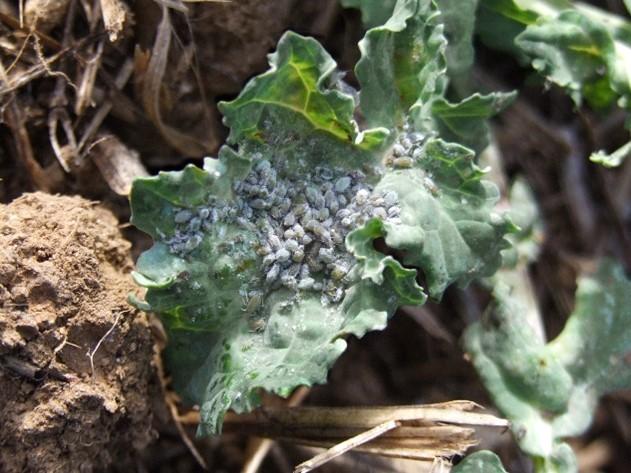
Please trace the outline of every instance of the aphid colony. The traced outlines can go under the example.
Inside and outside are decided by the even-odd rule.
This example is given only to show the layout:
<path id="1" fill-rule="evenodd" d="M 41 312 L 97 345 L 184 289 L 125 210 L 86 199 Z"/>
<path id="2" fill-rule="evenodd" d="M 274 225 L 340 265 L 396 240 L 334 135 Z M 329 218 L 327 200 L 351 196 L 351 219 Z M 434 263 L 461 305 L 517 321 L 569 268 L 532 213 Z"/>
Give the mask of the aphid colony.
<path id="1" fill-rule="evenodd" d="M 254 250 L 261 259 L 262 268 L 260 280 L 242 294 L 247 312 L 270 291 L 283 287 L 296 291 L 318 291 L 323 304 L 336 303 L 343 299 L 350 272 L 354 264 L 354 257 L 346 250 L 344 242 L 347 234 L 374 217 L 394 223 L 399 222 L 400 209 L 397 194 L 391 191 L 376 196 L 362 172 L 322 167 L 298 175 L 286 173 L 282 168 L 256 154 L 254 167 L 244 180 L 233 182 L 234 200 L 225 201 L 212 198 L 208 206 L 178 211 L 174 217 L 178 229 L 175 236 L 166 241 L 171 252 L 184 256 L 192 251 L 202 242 L 204 233 L 221 230 L 223 224 L 234 225 L 254 234 Z"/>
<path id="2" fill-rule="evenodd" d="M 417 160 L 421 159 L 424 152 L 423 144 L 427 138 L 424 134 L 417 132 L 409 132 L 409 126 L 407 123 L 404 127 L 405 132 L 400 134 L 392 148 L 392 152 L 386 159 L 385 164 L 396 169 L 405 169 L 412 168 Z"/>

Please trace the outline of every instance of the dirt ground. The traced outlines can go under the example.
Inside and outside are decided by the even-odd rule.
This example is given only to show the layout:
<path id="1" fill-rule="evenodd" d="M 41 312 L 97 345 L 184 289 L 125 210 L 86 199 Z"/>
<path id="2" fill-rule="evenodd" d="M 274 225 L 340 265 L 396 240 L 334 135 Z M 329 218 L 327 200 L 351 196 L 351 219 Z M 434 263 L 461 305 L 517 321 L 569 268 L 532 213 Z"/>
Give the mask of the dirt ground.
<path id="1" fill-rule="evenodd" d="M 146 316 L 126 304 L 126 294 L 135 289 L 129 277 L 132 264 L 129 254 L 131 244 L 120 236 L 115 217 L 108 211 L 80 197 L 53 196 L 39 192 L 25 195 L 0 208 L 0 306 L 4 314 L 0 321 L 0 424 L 0 471 L 9 473 L 25 471 L 75 471 L 88 472 L 116 463 L 129 462 L 136 451 L 144 449 L 158 435 L 152 427 L 153 396 L 159 401 L 161 392 L 154 365 L 154 342 Z"/>
<path id="2" fill-rule="evenodd" d="M 286 28 L 319 38 L 351 78 L 362 30 L 358 12 L 340 9 L 337 1 L 259 0 L 195 3 L 107 0 L 25 0 L 23 25 L 17 1 L 0 0 L 0 203 L 0 314 L 0 472 L 90 471 L 184 473 L 204 471 L 184 440 L 194 436 L 194 425 L 187 422 L 187 408 L 178 404 L 180 427 L 171 420 L 172 393 L 165 394 L 155 354 L 163 342 L 158 324 L 126 303 L 128 293 L 137 290 L 129 276 L 134 258 L 151 243 L 146 236 L 129 226 L 127 195 L 132 178 L 201 162 L 201 157 L 215 154 L 226 134 L 214 104 L 237 94 L 249 77 L 266 69 L 266 56 Z M 586 160 L 592 149 L 615 149 L 624 142 L 623 115 L 599 116 L 585 109 L 576 114 L 570 100 L 559 90 L 547 87 L 511 58 L 478 46 L 478 63 L 472 74 L 483 90 L 522 90 L 519 99 L 493 123 L 494 136 L 502 157 L 500 179 L 508 182 L 523 175 L 534 190 L 544 219 L 545 233 L 541 257 L 530 270 L 550 337 L 558 333 L 572 308 L 576 276 L 592 260 L 607 253 L 631 268 L 631 159 L 619 170 L 607 170 Z M 467 323 L 478 316 L 489 296 L 473 285 L 465 290 L 449 289 L 441 304 L 429 304 L 420 311 L 400 310 L 386 330 L 353 341 L 332 370 L 327 385 L 312 388 L 303 402 L 309 405 L 387 405 L 467 399 L 492 406 L 471 365 L 464 359 L 458 339 Z M 583 472 L 627 473 L 631 440 L 631 391 L 605 397 L 589 432 L 573 441 Z M 232 433 L 218 438 L 195 440 L 195 447 L 211 472 L 237 472 L 252 452 L 253 441 Z M 353 453 L 321 471 L 412 472 L 415 468 Z M 281 443 L 273 445 L 259 471 L 284 473 L 311 454 L 303 448 Z M 498 452 L 509 472 L 524 473 L 530 468 L 509 434 L 485 437 L 482 446 Z M 599 2 L 615 11 L 622 2 Z"/>

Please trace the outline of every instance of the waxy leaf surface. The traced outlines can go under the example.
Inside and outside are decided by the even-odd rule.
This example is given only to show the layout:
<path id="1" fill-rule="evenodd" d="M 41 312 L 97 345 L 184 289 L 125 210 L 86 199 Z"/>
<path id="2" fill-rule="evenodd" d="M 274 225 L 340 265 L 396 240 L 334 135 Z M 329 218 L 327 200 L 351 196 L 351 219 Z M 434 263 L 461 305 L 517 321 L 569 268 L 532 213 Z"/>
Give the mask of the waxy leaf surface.
<path id="1" fill-rule="evenodd" d="M 136 181 L 131 196 L 133 223 L 153 237 L 156 244 L 139 258 L 134 279 L 148 290 L 140 307 L 159 313 L 170 335 L 165 360 L 178 392 L 201 408 L 200 434 L 218 433 L 226 410 L 245 411 L 257 406 L 261 389 L 287 396 L 298 386 L 325 382 L 328 370 L 346 347 L 345 337 L 382 329 L 400 304 L 423 304 L 428 295 L 438 299 L 450 283 L 464 284 L 477 277 L 489 275 L 502 263 L 500 253 L 511 225 L 492 211 L 498 196 L 494 185 L 483 181 L 472 150 L 440 139 L 441 131 L 430 116 L 426 130 L 417 129 L 411 109 L 443 103 L 446 79 L 443 56 L 428 52 L 439 51 L 445 42 L 433 2 L 400 0 L 386 26 L 367 32 L 357 73 L 362 88 L 358 104 L 355 92 L 343 81 L 334 61 L 315 40 L 292 33 L 284 34 L 270 60 L 270 70 L 251 80 L 236 99 L 219 105 L 231 133 L 217 160 L 207 158 L 203 170 L 193 167 Z M 298 210 L 315 215 L 301 229 L 313 237 L 299 257 L 295 239 Z M 385 83 L 393 78 L 395 88 L 385 92 L 387 115 L 371 104 L 372 83 Z M 374 249 L 379 238 L 402 253 L 403 262 Z M 427 290 L 418 285 L 416 267 L 422 271 L 428 283 Z M 307 262 L 318 269 L 312 274 L 301 274 Z M 345 239 L 331 243 L 336 231 L 344 230 Z M 354 119 L 362 116 L 369 128 L 363 130 Z M 265 199 L 281 194 L 271 207 Z M 314 188 L 316 176 L 323 191 Z M 244 199 L 248 192 L 261 197 Z M 296 265 L 301 273 L 289 274 Z M 474 118 L 481 121 L 487 111 Z M 452 128 L 461 129 L 459 119 Z"/>

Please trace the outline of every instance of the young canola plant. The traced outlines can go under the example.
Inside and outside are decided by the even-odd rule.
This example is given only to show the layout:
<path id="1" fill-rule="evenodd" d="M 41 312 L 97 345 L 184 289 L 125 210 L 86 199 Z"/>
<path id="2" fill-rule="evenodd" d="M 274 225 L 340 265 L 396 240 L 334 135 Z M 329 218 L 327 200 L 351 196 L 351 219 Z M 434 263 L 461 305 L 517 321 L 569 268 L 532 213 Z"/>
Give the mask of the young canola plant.
<path id="1" fill-rule="evenodd" d="M 361 55 L 355 69 L 359 90 L 345 82 L 333 59 L 316 40 L 287 31 L 269 58 L 270 70 L 252 79 L 235 100 L 218 105 L 231 132 L 217 159 L 207 158 L 202 169 L 195 166 L 135 181 L 131 195 L 132 223 L 153 237 L 155 245 L 139 257 L 134 279 L 147 290 L 144 301 L 134 300 L 136 305 L 159 314 L 170 337 L 164 356 L 175 386 L 188 402 L 200 405 L 199 435 L 217 434 L 227 409 L 245 413 L 258 405 L 260 389 L 287 396 L 298 386 L 325 382 L 329 368 L 346 348 L 346 337 L 384 328 L 400 304 L 422 305 L 429 296 L 439 300 L 446 287 L 488 277 L 497 302 L 482 321 L 470 327 L 464 343 L 498 407 L 512 420 L 520 446 L 533 457 L 539 472 L 575 472 L 571 451 L 561 439 L 585 429 L 598 396 L 614 386 L 599 384 L 580 367 L 593 362 L 578 355 L 586 333 L 598 324 L 579 307 L 568 325 L 567 342 L 551 343 L 573 349 L 573 357 L 540 343 L 524 349 L 524 309 L 516 302 L 515 310 L 502 310 L 512 304 L 509 290 L 500 286 L 511 280 L 508 261 L 515 261 L 532 221 L 519 222 L 522 230 L 495 209 L 500 193 L 475 163 L 476 154 L 487 146 L 487 119 L 509 104 L 515 94 L 477 94 L 452 102 L 446 96 L 451 79 L 459 91 L 473 59 L 472 39 L 476 1 L 401 0 L 388 2 L 346 0 L 345 5 L 358 7 L 371 27 L 359 44 Z M 607 296 L 614 300 L 609 312 L 597 314 L 610 322 L 601 336 L 617 336 L 607 359 L 619 359 L 631 346 L 629 331 L 629 283 L 615 265 L 606 265 L 596 278 L 594 297 L 605 297 L 606 289 L 597 282 L 614 276 L 621 289 Z M 499 460 L 488 451 L 467 457 L 454 472 L 504 472 Z M 578 398 L 589 414 L 572 429 L 556 427 L 548 412 L 573 417 Z M 617 387 L 631 384 L 629 369 L 619 363 Z M 375 249 L 376 239 L 396 251 L 397 259 Z M 542 361 L 555 369 L 541 379 Z M 594 299 L 581 288 L 578 301 Z M 418 270 L 423 273 L 426 287 L 419 286 Z"/>

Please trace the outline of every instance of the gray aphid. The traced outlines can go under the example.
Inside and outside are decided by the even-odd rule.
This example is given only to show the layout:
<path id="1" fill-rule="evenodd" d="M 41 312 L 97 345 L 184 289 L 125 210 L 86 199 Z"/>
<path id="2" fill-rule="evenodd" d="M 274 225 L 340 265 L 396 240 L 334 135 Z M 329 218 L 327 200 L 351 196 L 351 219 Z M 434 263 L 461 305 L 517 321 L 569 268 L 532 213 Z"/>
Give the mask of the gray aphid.
<path id="1" fill-rule="evenodd" d="M 321 227 L 320 223 L 316 220 L 310 219 L 312 220 L 307 221 L 307 222 L 304 226 L 304 228 L 308 231 L 314 232 L 316 228 Z"/>
<path id="2" fill-rule="evenodd" d="M 330 246 L 332 242 L 329 231 L 323 226 L 322 225 L 318 225 L 318 226 L 314 228 L 313 232 L 316 237 L 319 240 L 324 243 Z"/>
<path id="3" fill-rule="evenodd" d="M 249 202 L 249 206 L 254 209 L 258 210 L 267 208 L 268 206 L 267 202 L 262 199 L 258 198 Z"/>
<path id="4" fill-rule="evenodd" d="M 406 152 L 406 150 L 404 146 L 398 143 L 395 143 L 393 147 L 393 154 L 396 156 L 404 156 Z"/>
<path id="5" fill-rule="evenodd" d="M 331 170 L 329 168 L 323 167 L 318 167 L 317 169 L 316 167 L 316 172 L 321 179 L 326 180 L 330 180 L 333 178 L 333 174 Z"/>
<path id="6" fill-rule="evenodd" d="M 352 211 L 346 208 L 343 208 L 336 213 L 336 218 L 341 219 L 348 217 L 351 215 Z"/>
<path id="7" fill-rule="evenodd" d="M 281 283 L 285 286 L 290 289 L 296 289 L 297 287 L 297 282 L 296 278 L 286 272 L 286 271 L 281 274 Z"/>
<path id="8" fill-rule="evenodd" d="M 291 207 L 292 202 L 291 201 L 290 199 L 286 198 L 284 198 L 281 202 L 279 206 L 279 207 L 284 213 L 288 212 Z"/>
<path id="9" fill-rule="evenodd" d="M 407 157 L 402 157 L 394 159 L 393 164 L 394 167 L 400 169 L 407 169 L 412 168 L 413 164 L 413 162 L 412 158 L 405 156 Z"/>
<path id="10" fill-rule="evenodd" d="M 294 225 L 296 220 L 294 214 L 290 212 L 291 213 L 286 214 L 283 220 L 283 225 L 287 227 L 290 227 Z"/>
<path id="11" fill-rule="evenodd" d="M 347 190 L 351 184 L 351 178 L 347 176 L 346 176 L 339 178 L 335 183 L 335 184 L 334 188 L 336 192 L 341 193 Z"/>
<path id="12" fill-rule="evenodd" d="M 331 279 L 335 281 L 339 281 L 343 279 L 344 277 L 348 272 L 348 267 L 344 265 L 340 264 L 335 264 L 331 272 Z"/>
<path id="13" fill-rule="evenodd" d="M 341 234 L 335 229 L 331 229 L 330 232 L 331 238 L 335 244 L 341 244 L 345 241 L 344 240 Z"/>
<path id="14" fill-rule="evenodd" d="M 398 196 L 396 192 L 392 191 L 387 191 L 384 195 L 383 199 L 386 206 L 389 207 L 396 204 L 398 200 Z"/>
<path id="15" fill-rule="evenodd" d="M 257 172 L 262 173 L 267 172 L 271 170 L 271 164 L 269 161 L 265 160 L 260 160 L 262 161 L 257 162 L 254 168 Z"/>
<path id="16" fill-rule="evenodd" d="M 272 232 L 268 233 L 268 241 L 273 250 L 277 251 L 278 250 L 282 248 L 281 242 L 277 235 L 273 234 Z"/>
<path id="17" fill-rule="evenodd" d="M 184 245 L 184 250 L 189 251 L 191 251 L 198 247 L 202 240 L 202 236 L 198 234 L 194 234 L 188 239 Z"/>
<path id="18" fill-rule="evenodd" d="M 311 289 L 314 287 L 315 281 L 313 278 L 307 277 L 308 278 L 301 279 L 298 284 L 298 289 L 305 290 Z"/>
<path id="19" fill-rule="evenodd" d="M 425 137 L 425 135 L 421 133 L 417 132 L 411 132 L 413 133 L 409 133 L 408 136 L 414 143 L 418 143 L 424 141 Z"/>
<path id="20" fill-rule="evenodd" d="M 332 302 L 335 303 L 341 301 L 344 296 L 344 292 L 345 292 L 341 287 L 337 287 L 330 296 Z"/>
<path id="21" fill-rule="evenodd" d="M 355 202 L 359 205 L 364 205 L 367 201 L 370 194 L 368 190 L 364 189 L 360 189 L 357 193 L 355 197 Z"/>
<path id="22" fill-rule="evenodd" d="M 305 232 L 303 228 L 300 224 L 296 223 L 292 228 L 297 238 L 302 238 L 305 234 Z"/>
<path id="23" fill-rule="evenodd" d="M 266 276 L 266 281 L 267 283 L 271 283 L 275 281 L 278 277 L 280 272 L 280 267 L 278 264 L 274 264 L 267 273 Z"/>
<path id="24" fill-rule="evenodd" d="M 401 209 L 397 206 L 393 206 L 388 209 L 387 214 L 389 218 L 396 217 L 398 217 L 400 214 Z"/>
<path id="25" fill-rule="evenodd" d="M 276 259 L 276 257 L 275 253 L 271 253 L 271 252 L 264 257 L 262 262 L 263 266 L 268 266 L 274 263 Z"/>
<path id="26" fill-rule="evenodd" d="M 322 193 L 324 194 L 327 192 L 332 190 L 333 188 L 333 183 L 326 181 L 327 182 L 323 182 L 320 187 Z"/>
<path id="27" fill-rule="evenodd" d="M 326 263 L 331 263 L 335 260 L 335 256 L 333 250 L 328 248 L 320 248 L 318 254 L 318 258 L 322 261 Z"/>
<path id="28" fill-rule="evenodd" d="M 371 205 L 376 207 L 385 205 L 385 202 L 383 197 L 379 196 L 373 196 L 371 199 L 370 203 Z"/>
<path id="29" fill-rule="evenodd" d="M 192 217 L 193 213 L 189 210 L 184 209 L 177 212 L 174 217 L 174 221 L 179 224 L 188 222 Z"/>
<path id="30" fill-rule="evenodd" d="M 387 214 L 386 210 L 382 207 L 377 207 L 373 209 L 372 210 L 372 216 L 385 220 L 387 218 Z"/>
<path id="31" fill-rule="evenodd" d="M 321 197 L 321 193 L 318 190 L 318 189 L 312 186 L 310 186 L 305 189 L 305 193 L 306 197 L 310 204 L 315 205 L 316 200 L 320 197 Z"/>
<path id="32" fill-rule="evenodd" d="M 285 249 L 292 252 L 297 250 L 299 246 L 298 242 L 297 241 L 292 239 L 289 239 L 285 241 Z"/>
<path id="33" fill-rule="evenodd" d="M 288 274 L 295 278 L 299 275 L 301 268 L 301 264 L 297 263 L 293 264 L 286 270 L 287 274 Z"/>
<path id="34" fill-rule="evenodd" d="M 304 260 L 305 254 L 303 249 L 299 247 L 293 252 L 292 257 L 292 261 L 297 262 L 295 263 L 300 263 Z"/>
<path id="35" fill-rule="evenodd" d="M 295 216 L 300 217 L 304 215 L 309 209 L 309 205 L 306 203 L 300 203 L 295 206 L 293 210 Z"/>
<path id="36" fill-rule="evenodd" d="M 270 215 L 276 220 L 280 220 L 282 219 L 284 214 L 280 208 L 278 207 L 272 207 L 272 208 L 270 211 Z"/>
<path id="37" fill-rule="evenodd" d="M 289 251 L 284 248 L 282 248 L 276 252 L 276 260 L 280 262 L 284 262 L 289 260 L 291 255 Z"/>
<path id="38" fill-rule="evenodd" d="M 271 254 L 271 248 L 266 244 L 265 244 L 258 246 L 256 249 L 256 253 L 260 256 L 266 256 Z"/>
<path id="39" fill-rule="evenodd" d="M 216 208 L 212 208 L 210 214 L 210 219 L 211 223 L 215 223 L 218 221 L 219 217 L 218 212 Z"/>

